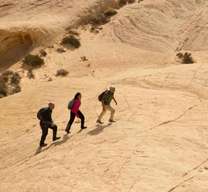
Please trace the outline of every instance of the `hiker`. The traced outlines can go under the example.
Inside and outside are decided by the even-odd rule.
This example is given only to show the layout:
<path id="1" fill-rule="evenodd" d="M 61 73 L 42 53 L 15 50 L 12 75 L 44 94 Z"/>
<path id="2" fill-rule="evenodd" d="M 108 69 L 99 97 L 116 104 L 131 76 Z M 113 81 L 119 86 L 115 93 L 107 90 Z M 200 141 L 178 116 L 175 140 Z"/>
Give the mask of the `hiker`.
<path id="1" fill-rule="evenodd" d="M 59 137 L 57 137 L 57 125 L 54 124 L 51 116 L 52 114 L 52 112 L 55 107 L 56 106 L 52 103 L 50 103 L 49 102 L 48 107 L 40 109 L 37 115 L 37 116 L 40 121 L 40 126 L 42 130 L 42 134 L 40 142 L 40 147 L 44 147 L 48 145 L 45 142 L 45 140 L 47 136 L 48 132 L 48 128 L 52 129 L 53 131 L 53 141 L 55 141 L 61 138 Z"/>
<path id="2" fill-rule="evenodd" d="M 115 89 L 114 87 L 110 87 L 109 90 L 107 90 L 103 92 L 99 95 L 98 99 L 102 104 L 102 111 L 97 120 L 97 123 L 102 124 L 103 124 L 102 119 L 105 114 L 107 110 L 111 112 L 111 115 L 109 121 L 111 123 L 116 121 L 114 119 L 115 109 L 113 109 L 111 105 L 110 106 L 112 100 L 114 100 L 114 101 L 117 106 L 117 102 L 114 97 Z"/>
<path id="3" fill-rule="evenodd" d="M 85 118 L 81 111 L 79 110 L 81 103 L 81 93 L 77 92 L 79 93 L 76 93 L 73 100 L 69 102 L 68 107 L 69 110 L 71 110 L 70 115 L 70 119 L 66 127 L 65 131 L 68 135 L 70 132 L 70 130 L 76 116 L 77 117 L 81 119 L 81 129 L 85 129 L 88 128 L 84 125 L 85 123 Z"/>

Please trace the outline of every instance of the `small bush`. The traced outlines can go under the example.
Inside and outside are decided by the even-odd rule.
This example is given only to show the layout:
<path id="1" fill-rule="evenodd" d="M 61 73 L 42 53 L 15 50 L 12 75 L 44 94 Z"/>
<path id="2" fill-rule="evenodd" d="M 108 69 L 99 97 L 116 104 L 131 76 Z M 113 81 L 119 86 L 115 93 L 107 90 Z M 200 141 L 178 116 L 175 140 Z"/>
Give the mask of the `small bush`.
<path id="1" fill-rule="evenodd" d="M 62 53 L 66 52 L 65 49 L 61 48 L 57 48 L 56 50 L 58 53 Z"/>
<path id="2" fill-rule="evenodd" d="M 68 29 L 68 34 L 72 35 L 79 36 L 79 33 L 76 31 L 72 29 Z"/>
<path id="3" fill-rule="evenodd" d="M 109 22 L 110 21 L 109 17 L 106 17 L 104 13 L 101 13 L 92 17 L 89 23 L 94 26 L 104 25 L 105 24 Z"/>
<path id="4" fill-rule="evenodd" d="M 191 54 L 192 53 L 185 52 L 184 54 L 180 52 L 175 55 L 181 60 L 181 63 L 186 64 L 190 64 L 194 63 L 194 60 Z"/>
<path id="5" fill-rule="evenodd" d="M 129 0 L 119 0 L 118 4 L 119 4 L 120 7 L 122 7 L 126 5 L 128 1 Z"/>
<path id="6" fill-rule="evenodd" d="M 11 71 L 8 71 L 4 72 L 4 73 L 0 75 L 0 98 L 3 97 L 17 93 L 21 91 L 21 88 L 19 84 L 20 84 L 21 78 L 19 74 L 15 72 Z"/>
<path id="7" fill-rule="evenodd" d="M 59 69 L 58 71 L 57 69 L 56 76 L 60 76 L 64 77 L 68 75 L 69 73 L 67 70 L 63 69 Z"/>
<path id="8" fill-rule="evenodd" d="M 23 61 L 23 64 L 30 67 L 35 68 L 41 67 L 44 63 L 44 60 L 41 58 L 39 57 L 41 56 L 35 55 L 30 54 L 26 56 Z"/>
<path id="9" fill-rule="evenodd" d="M 10 77 L 13 76 L 14 72 L 9 70 L 7 71 L 5 71 L 1 76 L 1 80 L 4 82 L 8 82 Z"/>
<path id="10" fill-rule="evenodd" d="M 111 17 L 117 14 L 117 11 L 115 10 L 116 9 L 111 8 L 107 9 L 104 13 L 105 16 L 107 17 Z"/>
<path id="11" fill-rule="evenodd" d="M 184 58 L 183 57 L 183 53 L 180 52 L 175 55 L 180 59 Z"/>
<path id="12" fill-rule="evenodd" d="M 182 63 L 186 64 L 190 64 L 194 63 L 194 61 L 192 57 L 191 53 L 189 53 L 185 52 L 182 60 Z"/>
<path id="13" fill-rule="evenodd" d="M 50 77 L 48 77 L 47 81 L 50 82 L 54 80 Z"/>
<path id="14" fill-rule="evenodd" d="M 62 40 L 61 44 L 65 46 L 69 46 L 71 48 L 79 48 L 81 45 L 79 38 L 78 40 L 74 35 L 70 35 L 66 37 Z"/>
<path id="15" fill-rule="evenodd" d="M 5 97 L 7 95 L 5 82 L 1 81 L 0 84 L 0 98 Z"/>
<path id="16" fill-rule="evenodd" d="M 108 23 L 109 22 L 110 22 L 111 17 L 117 14 L 117 11 L 116 10 L 112 8 L 109 8 L 107 9 L 103 12 L 98 13 L 90 17 L 88 24 L 92 25 L 91 26 L 90 31 L 97 34 L 102 29 L 101 25 L 104 25 Z"/>
<path id="17" fill-rule="evenodd" d="M 97 34 L 101 31 L 100 30 L 99 28 L 95 26 L 91 26 L 90 31 L 91 32 Z"/>
<path id="18" fill-rule="evenodd" d="M 118 3 L 120 7 L 122 7 L 126 5 L 126 4 L 130 4 L 135 3 L 135 0 L 119 0 L 119 2 Z M 137 1 L 139 2 L 143 1 L 141 0 Z"/>
<path id="19" fill-rule="evenodd" d="M 47 56 L 47 52 L 43 49 L 41 49 L 40 52 L 40 56 L 42 57 L 46 57 Z"/>
<path id="20" fill-rule="evenodd" d="M 135 3 L 135 0 L 128 0 L 129 5 L 130 4 Z M 142 0 L 140 0 L 140 1 L 141 1 Z"/>
<path id="21" fill-rule="evenodd" d="M 11 84 L 16 85 L 20 83 L 21 78 L 19 74 L 18 73 L 14 73 L 10 78 L 10 82 Z"/>
<path id="22" fill-rule="evenodd" d="M 85 56 L 81 56 L 83 57 L 80 57 L 82 62 L 88 61 L 87 57 Z"/>

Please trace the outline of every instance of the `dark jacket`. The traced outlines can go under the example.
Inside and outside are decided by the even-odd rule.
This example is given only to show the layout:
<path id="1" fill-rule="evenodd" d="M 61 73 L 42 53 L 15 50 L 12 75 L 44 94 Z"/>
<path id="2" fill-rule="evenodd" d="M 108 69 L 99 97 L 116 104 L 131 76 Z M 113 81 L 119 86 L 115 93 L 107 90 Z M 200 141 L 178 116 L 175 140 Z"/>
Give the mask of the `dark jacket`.
<path id="1" fill-rule="evenodd" d="M 41 112 L 40 116 L 41 114 L 41 121 L 46 121 L 53 122 L 52 119 L 51 114 L 52 116 L 52 110 L 48 107 L 44 108 L 43 108 L 40 110 Z"/>

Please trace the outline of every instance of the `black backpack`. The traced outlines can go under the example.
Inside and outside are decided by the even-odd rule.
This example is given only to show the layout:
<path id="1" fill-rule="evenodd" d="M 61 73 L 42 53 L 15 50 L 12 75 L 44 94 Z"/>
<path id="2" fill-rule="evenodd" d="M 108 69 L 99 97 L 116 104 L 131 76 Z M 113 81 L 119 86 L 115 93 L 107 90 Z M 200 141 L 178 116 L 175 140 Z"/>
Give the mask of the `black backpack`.
<path id="1" fill-rule="evenodd" d="M 45 110 L 45 108 L 43 108 L 39 110 L 37 114 L 37 118 L 40 120 L 42 120 L 42 114 Z"/>
<path id="2" fill-rule="evenodd" d="M 98 97 L 98 99 L 101 103 L 103 100 L 104 96 L 107 92 L 107 90 L 103 91 Z"/>

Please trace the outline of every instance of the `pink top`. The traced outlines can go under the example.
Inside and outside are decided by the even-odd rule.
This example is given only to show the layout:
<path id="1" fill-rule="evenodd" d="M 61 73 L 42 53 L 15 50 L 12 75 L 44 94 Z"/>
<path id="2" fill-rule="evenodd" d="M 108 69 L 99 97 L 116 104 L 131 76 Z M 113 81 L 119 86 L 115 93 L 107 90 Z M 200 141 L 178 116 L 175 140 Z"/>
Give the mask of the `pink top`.
<path id="1" fill-rule="evenodd" d="M 73 104 L 71 111 L 72 112 L 76 114 L 77 116 L 77 112 L 79 111 L 80 104 L 81 106 L 81 101 L 78 99 L 76 99 Z"/>

